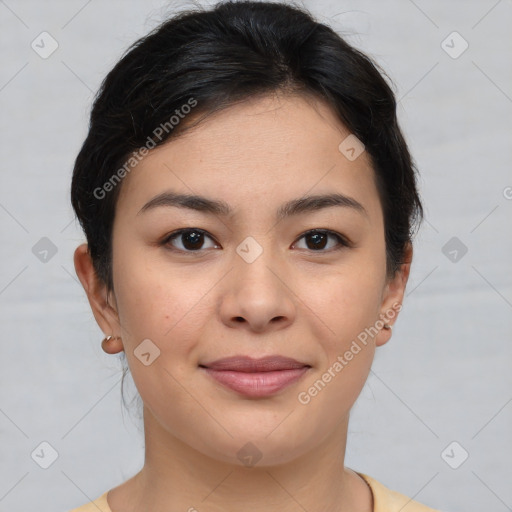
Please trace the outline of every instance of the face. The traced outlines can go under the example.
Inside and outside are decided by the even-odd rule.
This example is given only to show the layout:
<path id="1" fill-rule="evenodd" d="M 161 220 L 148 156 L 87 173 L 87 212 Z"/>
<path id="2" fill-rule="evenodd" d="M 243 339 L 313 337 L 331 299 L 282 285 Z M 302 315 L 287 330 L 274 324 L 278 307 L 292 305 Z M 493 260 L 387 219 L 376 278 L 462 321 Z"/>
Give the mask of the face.
<path id="1" fill-rule="evenodd" d="M 268 464 L 284 463 L 315 449 L 319 443 L 334 437 L 363 387 L 373 359 L 375 347 L 388 341 L 391 331 L 382 328 L 382 317 L 389 325 L 395 322 L 408 274 L 408 264 L 391 279 L 387 277 L 383 215 L 369 156 L 364 152 L 354 159 L 353 152 L 338 149 L 349 133 L 325 104 L 296 96 L 280 96 L 255 99 L 220 112 L 179 137 L 151 151 L 123 180 L 113 228 L 113 291 L 109 307 L 101 303 L 102 290 L 85 284 L 87 278 L 77 258 L 75 263 L 103 332 L 121 336 L 129 367 L 153 429 L 218 460 L 242 465 L 239 450 L 250 441 Z M 219 359 L 242 355 L 257 359 L 279 355 L 299 361 L 301 368 L 248 375 L 237 372 L 213 372 L 204 368 Z M 179 206 L 163 199 L 144 208 L 154 197 L 166 193 L 197 195 L 223 204 L 225 210 L 204 208 L 205 202 Z M 300 201 L 285 209 L 284 204 L 300 199 L 337 194 L 338 201 Z"/>

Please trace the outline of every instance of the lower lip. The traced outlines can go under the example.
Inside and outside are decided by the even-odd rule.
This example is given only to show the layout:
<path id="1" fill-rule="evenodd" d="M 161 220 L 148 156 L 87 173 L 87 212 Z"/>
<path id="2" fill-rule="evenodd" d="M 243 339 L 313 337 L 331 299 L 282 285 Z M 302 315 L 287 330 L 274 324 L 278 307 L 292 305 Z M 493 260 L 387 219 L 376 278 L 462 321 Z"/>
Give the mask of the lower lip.
<path id="1" fill-rule="evenodd" d="M 222 370 L 214 370 L 210 368 L 202 368 L 213 378 L 222 384 L 237 392 L 246 396 L 257 398 L 269 396 L 276 393 L 300 379 L 310 367 L 303 367 L 303 368 L 264 372 L 251 373 Z"/>

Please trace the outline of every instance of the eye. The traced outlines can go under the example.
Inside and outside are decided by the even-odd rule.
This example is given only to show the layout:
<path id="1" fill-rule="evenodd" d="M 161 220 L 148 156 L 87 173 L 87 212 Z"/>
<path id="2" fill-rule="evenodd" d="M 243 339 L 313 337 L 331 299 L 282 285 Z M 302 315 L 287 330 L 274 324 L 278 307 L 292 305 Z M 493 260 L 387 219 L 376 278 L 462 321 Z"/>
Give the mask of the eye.
<path id="1" fill-rule="evenodd" d="M 189 253 L 194 252 L 199 252 L 208 248 L 203 246 L 206 237 L 214 242 L 210 248 L 220 247 L 212 237 L 208 235 L 206 231 L 198 228 L 185 228 L 176 231 L 167 236 L 161 243 L 161 245 L 168 246 L 173 250 Z M 331 250 L 339 250 L 342 248 L 351 246 L 350 242 L 344 237 L 338 233 L 330 230 L 323 230 L 315 229 L 305 233 L 297 240 L 306 239 L 306 249 L 315 252 L 328 252 Z M 327 248 L 329 238 L 336 240 L 334 247 Z M 181 246 L 176 246 L 175 241 L 177 241 Z"/>
<path id="2" fill-rule="evenodd" d="M 213 241 L 213 238 L 207 235 L 205 231 L 197 228 L 184 228 L 186 229 L 181 229 L 172 233 L 162 241 L 162 245 L 166 245 L 171 244 L 171 248 L 183 252 L 197 252 L 205 248 L 203 246 L 205 237 Z M 170 242 L 176 240 L 181 243 L 181 247 L 176 247 Z M 214 246 L 218 246 L 215 243 Z"/>
<path id="3" fill-rule="evenodd" d="M 339 250 L 344 247 L 350 247 L 348 240 L 338 233 L 328 230 L 322 230 L 314 229 L 316 230 L 311 230 L 303 234 L 298 240 L 305 239 L 310 241 L 310 243 L 306 242 L 306 248 L 315 252 L 328 252 L 332 249 L 324 250 L 328 242 L 329 237 L 336 239 L 338 243 L 335 246 L 333 250 Z"/>

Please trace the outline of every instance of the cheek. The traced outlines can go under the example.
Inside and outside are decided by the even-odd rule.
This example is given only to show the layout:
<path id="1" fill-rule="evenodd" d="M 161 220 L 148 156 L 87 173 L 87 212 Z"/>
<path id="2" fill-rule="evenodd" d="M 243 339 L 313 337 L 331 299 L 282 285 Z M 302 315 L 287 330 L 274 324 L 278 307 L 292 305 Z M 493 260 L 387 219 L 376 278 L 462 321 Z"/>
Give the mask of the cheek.
<path id="1" fill-rule="evenodd" d="M 204 276 L 197 272 L 188 274 L 186 269 L 170 266 L 163 257 L 153 258 L 146 255 L 138 255 L 120 256 L 116 263 L 116 294 L 122 324 L 132 337 L 153 338 L 160 343 L 167 344 L 169 339 L 174 339 L 174 334 L 183 329 L 183 325 L 190 324 L 190 317 L 194 317 L 204 307 L 201 300 L 205 293 L 206 285 Z"/>
<path id="2" fill-rule="evenodd" d="M 171 409 L 184 411 L 193 410 L 193 405 L 184 389 L 190 389 L 190 364 L 194 361 L 193 352 L 200 337 L 201 325 L 205 314 L 204 307 L 200 299 L 205 293 L 197 278 L 197 286 L 189 282 L 189 286 L 184 287 L 185 278 L 175 279 L 169 272 L 164 280 L 165 274 L 154 267 L 150 269 L 133 261 L 119 260 L 119 285 L 116 290 L 123 334 L 123 341 L 128 365 L 138 391 L 145 405 L 157 416 L 165 415 Z M 121 272 L 127 267 L 141 269 L 136 272 Z"/>
<path id="3" fill-rule="evenodd" d="M 349 410 L 357 398 L 366 380 L 372 364 L 375 350 L 373 338 L 377 332 L 375 324 L 379 317 L 383 289 L 385 278 L 385 258 L 374 248 L 355 255 L 346 265 L 330 275 L 323 290 L 315 296 L 316 305 L 311 305 L 312 310 L 316 308 L 325 324 L 329 325 L 328 336 L 319 337 L 323 345 L 323 353 L 318 370 L 308 384 L 309 390 L 302 388 L 306 393 L 305 400 L 311 399 L 316 405 L 312 406 L 332 411 Z"/>
<path id="4" fill-rule="evenodd" d="M 201 339 L 206 320 L 211 316 L 209 299 L 205 295 L 215 281 L 200 272 L 177 271 L 161 261 L 151 261 L 142 257 L 138 259 L 133 256 L 122 256 L 116 261 L 118 278 L 116 289 L 116 295 L 123 332 L 123 341 L 127 359 L 134 381 L 144 401 L 152 403 L 165 388 L 165 395 L 180 394 L 180 387 L 174 389 L 177 381 L 184 383 L 190 372 L 190 365 L 195 365 L 197 345 Z M 143 363 L 153 361 L 147 366 Z M 150 356 L 141 356 L 149 352 Z"/>
<path id="5" fill-rule="evenodd" d="M 381 303 L 385 269 L 371 261 L 361 258 L 358 264 L 354 264 L 346 267 L 329 276 L 327 285 L 322 294 L 317 296 L 318 309 L 323 311 L 329 319 L 329 325 L 338 340 L 356 336 L 363 329 L 372 325 L 378 319 Z"/>
<path id="6" fill-rule="evenodd" d="M 380 302 L 380 291 L 376 274 L 368 271 L 368 266 L 366 272 L 360 272 L 355 268 L 350 272 L 339 273 L 329 278 L 329 293 L 317 295 L 315 305 L 311 305 L 312 309 L 317 308 L 324 324 L 329 325 L 328 336 L 317 335 L 323 349 L 319 360 L 319 364 L 311 378 L 306 381 L 299 391 L 297 402 L 314 416 L 322 416 L 322 428 L 335 428 L 340 420 L 340 414 L 348 413 L 359 395 L 366 381 L 374 358 L 375 346 L 372 337 L 376 333 L 372 330 L 378 317 Z"/>

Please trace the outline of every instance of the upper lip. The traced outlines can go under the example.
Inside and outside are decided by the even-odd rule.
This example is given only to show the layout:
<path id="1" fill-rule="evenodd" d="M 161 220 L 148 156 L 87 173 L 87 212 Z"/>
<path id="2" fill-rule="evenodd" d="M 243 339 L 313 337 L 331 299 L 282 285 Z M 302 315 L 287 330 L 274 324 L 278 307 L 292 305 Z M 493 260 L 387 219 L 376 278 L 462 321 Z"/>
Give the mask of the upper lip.
<path id="1" fill-rule="evenodd" d="M 263 372 L 283 370 L 296 369 L 311 366 L 307 364 L 288 357 L 279 355 L 273 356 L 268 356 L 257 359 L 247 356 L 241 355 L 219 359 L 210 363 L 204 364 L 200 364 L 200 366 L 216 370 L 227 370 L 252 373 L 255 372 Z"/>

